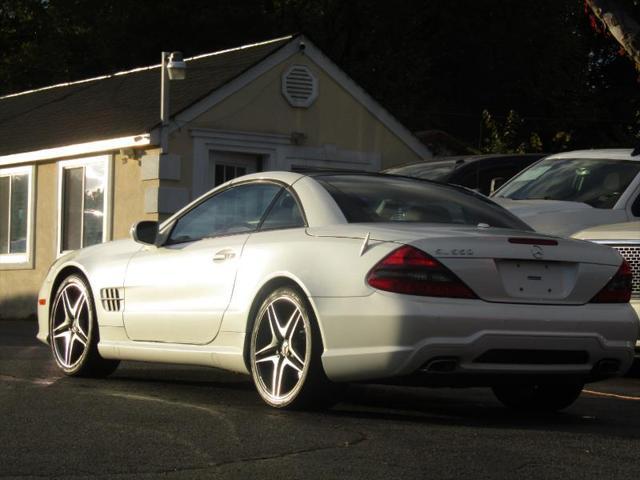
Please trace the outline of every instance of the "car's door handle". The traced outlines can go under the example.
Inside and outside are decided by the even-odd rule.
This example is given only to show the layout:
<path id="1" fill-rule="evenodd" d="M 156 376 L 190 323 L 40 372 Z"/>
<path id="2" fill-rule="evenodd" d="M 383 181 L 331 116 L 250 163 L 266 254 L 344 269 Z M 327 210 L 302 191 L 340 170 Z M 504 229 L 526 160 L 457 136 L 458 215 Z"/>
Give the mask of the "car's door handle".
<path id="1" fill-rule="evenodd" d="M 218 252 L 214 255 L 213 260 L 215 262 L 222 262 L 231 259 L 235 257 L 235 252 L 229 249 L 225 249 L 227 250 L 222 250 Z"/>

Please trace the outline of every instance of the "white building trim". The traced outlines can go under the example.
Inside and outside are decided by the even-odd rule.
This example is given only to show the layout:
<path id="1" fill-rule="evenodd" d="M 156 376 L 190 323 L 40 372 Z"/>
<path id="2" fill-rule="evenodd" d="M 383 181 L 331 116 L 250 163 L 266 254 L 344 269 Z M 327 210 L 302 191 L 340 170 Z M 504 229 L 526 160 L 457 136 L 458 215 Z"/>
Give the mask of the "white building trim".
<path id="1" fill-rule="evenodd" d="M 271 166 L 275 164 L 278 148 L 290 144 L 289 136 L 278 134 L 269 134 L 196 128 L 189 131 L 193 141 L 193 154 L 191 199 L 196 198 L 213 187 L 208 185 L 209 151 L 224 151 L 260 155 L 263 159 L 263 168 L 273 170 Z"/>
<path id="2" fill-rule="evenodd" d="M 8 176 L 26 174 L 28 175 L 28 193 L 27 218 L 26 253 L 14 253 L 0 254 L 0 270 L 27 269 L 34 269 L 34 249 L 35 227 L 36 191 L 36 170 L 34 165 L 0 169 L 0 176 Z M 9 208 L 10 210 L 11 197 L 9 200 Z"/>
<path id="3" fill-rule="evenodd" d="M 117 150 L 125 148 L 132 148 L 151 145 L 151 137 L 147 132 L 139 135 L 107 139 L 39 150 L 0 156 L 0 166 L 37 162 L 47 160 Z"/>
<path id="4" fill-rule="evenodd" d="M 64 170 L 69 168 L 80 167 L 85 167 L 90 164 L 103 162 L 105 169 L 105 186 L 103 202 L 103 223 L 102 242 L 110 241 L 112 237 L 113 211 L 113 182 L 114 178 L 113 163 L 113 155 L 101 155 L 97 156 L 86 157 L 63 161 L 58 162 L 57 167 L 57 231 L 56 254 L 58 258 L 68 251 L 62 251 L 63 220 L 64 184 Z M 84 228 L 82 225 L 80 234 L 82 239 Z M 83 215 L 83 207 L 80 214 Z M 81 244 L 81 249 L 85 246 Z"/>

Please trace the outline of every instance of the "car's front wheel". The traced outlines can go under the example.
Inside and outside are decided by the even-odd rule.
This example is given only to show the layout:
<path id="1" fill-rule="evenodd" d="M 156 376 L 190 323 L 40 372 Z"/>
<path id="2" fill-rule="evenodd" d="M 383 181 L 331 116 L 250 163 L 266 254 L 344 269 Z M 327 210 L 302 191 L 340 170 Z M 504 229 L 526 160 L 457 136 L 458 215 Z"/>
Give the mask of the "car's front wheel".
<path id="1" fill-rule="evenodd" d="M 256 315 L 251 336 L 250 351 L 251 374 L 259 394 L 267 404 L 277 408 L 316 408 L 328 406 L 336 400 L 337 386 L 327 379 L 321 364 L 322 342 L 315 317 L 305 296 L 297 289 L 290 287 L 283 287 L 277 289 L 264 299 Z"/>
<path id="2" fill-rule="evenodd" d="M 50 319 L 50 343 L 54 359 L 59 368 L 68 376 L 80 376 L 101 377 L 109 375 L 117 368 L 119 362 L 114 360 L 107 360 L 100 357 L 97 348 L 99 337 L 95 308 L 88 284 L 84 278 L 76 274 L 72 274 L 64 279 L 59 286 L 53 301 Z"/>
<path id="3" fill-rule="evenodd" d="M 578 382 L 568 381 L 564 383 L 557 382 L 541 383 L 522 385 L 497 386 L 493 387 L 493 391 L 498 400 L 506 406 L 510 408 L 533 411 L 557 411 L 566 408 L 575 402 L 579 396 L 582 390 L 584 385 Z"/>

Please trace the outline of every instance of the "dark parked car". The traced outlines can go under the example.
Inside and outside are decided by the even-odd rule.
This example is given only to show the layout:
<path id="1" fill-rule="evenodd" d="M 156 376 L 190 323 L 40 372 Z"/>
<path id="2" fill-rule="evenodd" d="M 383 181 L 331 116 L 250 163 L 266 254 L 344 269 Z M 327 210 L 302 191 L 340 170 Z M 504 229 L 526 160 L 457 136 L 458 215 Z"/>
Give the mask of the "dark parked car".
<path id="1" fill-rule="evenodd" d="M 461 156 L 457 157 L 442 157 L 442 160 L 423 162 L 396 167 L 385 170 L 384 173 L 438 181 L 460 185 L 473 189 L 485 195 L 489 195 L 492 191 L 504 183 L 513 176 L 545 155 L 537 153 L 536 154 L 490 155 Z"/>

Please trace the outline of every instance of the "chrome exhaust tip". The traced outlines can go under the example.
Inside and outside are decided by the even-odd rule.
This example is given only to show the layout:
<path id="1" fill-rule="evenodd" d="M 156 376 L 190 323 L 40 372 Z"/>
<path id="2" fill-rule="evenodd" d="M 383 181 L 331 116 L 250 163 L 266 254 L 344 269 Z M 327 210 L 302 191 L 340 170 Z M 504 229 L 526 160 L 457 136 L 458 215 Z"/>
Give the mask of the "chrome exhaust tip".
<path id="1" fill-rule="evenodd" d="M 457 369 L 459 360 L 457 357 L 438 357 L 440 358 L 435 358 L 426 363 L 422 368 L 421 371 L 431 373 L 449 373 L 454 371 Z"/>

